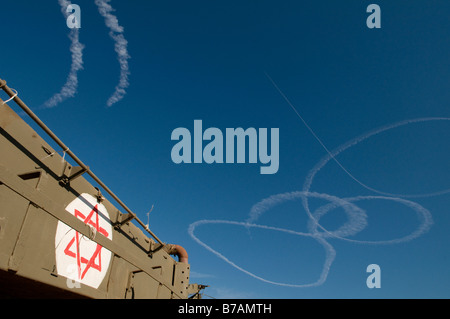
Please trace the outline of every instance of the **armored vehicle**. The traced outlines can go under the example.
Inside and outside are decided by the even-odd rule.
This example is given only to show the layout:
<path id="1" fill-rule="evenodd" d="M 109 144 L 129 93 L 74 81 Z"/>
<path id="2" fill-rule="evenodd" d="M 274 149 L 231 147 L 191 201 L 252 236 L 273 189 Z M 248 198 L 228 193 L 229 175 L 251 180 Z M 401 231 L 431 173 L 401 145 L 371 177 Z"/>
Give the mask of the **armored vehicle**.
<path id="1" fill-rule="evenodd" d="M 180 245 L 163 243 L 115 194 L 45 125 L 4 81 L 0 79 L 0 87 L 10 98 L 5 101 L 0 98 L 0 298 L 86 298 L 107 299 L 128 298 L 151 299 L 174 299 L 201 298 L 201 291 L 207 286 L 189 283 L 190 267 L 186 250 Z M 8 102 L 15 102 L 37 125 L 45 133 L 48 143 L 9 106 Z M 58 147 L 51 148 L 50 142 Z"/>

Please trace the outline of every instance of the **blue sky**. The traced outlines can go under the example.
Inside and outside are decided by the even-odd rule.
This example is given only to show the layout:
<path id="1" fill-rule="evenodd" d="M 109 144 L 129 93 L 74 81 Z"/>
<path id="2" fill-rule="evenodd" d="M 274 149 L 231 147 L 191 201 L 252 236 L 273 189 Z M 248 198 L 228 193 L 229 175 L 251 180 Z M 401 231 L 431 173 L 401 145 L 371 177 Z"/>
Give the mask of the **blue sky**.
<path id="1" fill-rule="evenodd" d="M 210 285 L 205 294 L 218 298 L 449 298 L 449 215 L 450 193 L 422 196 L 450 189 L 449 151 L 450 129 L 449 50 L 450 26 L 448 1 L 268 1 L 110 1 L 127 44 L 129 75 L 124 98 L 108 107 L 107 102 L 119 81 L 120 65 L 109 30 L 94 1 L 72 1 L 82 8 L 79 40 L 83 45 L 83 69 L 77 72 L 78 82 L 75 95 L 50 108 L 43 106 L 64 85 L 71 66 L 69 30 L 57 0 L 36 2 L 19 0 L 2 3 L 2 26 L 6 31 L 0 57 L 0 75 L 56 134 L 145 222 L 151 206 L 150 227 L 163 241 L 180 244 L 188 250 L 192 270 L 191 281 Z M 279 169 L 276 174 L 260 175 L 260 164 L 174 164 L 171 158 L 172 130 L 183 126 L 193 132 L 195 120 L 202 120 L 203 128 L 216 127 L 225 133 L 226 128 L 279 128 Z M 353 198 L 350 218 L 342 207 L 336 207 L 320 217 L 320 225 L 331 232 L 342 227 L 361 227 L 344 238 L 328 237 L 321 227 L 311 231 L 310 218 L 300 197 L 277 202 L 252 221 L 267 228 L 243 227 L 254 205 L 273 195 L 305 191 L 305 182 L 318 163 L 328 154 L 271 82 L 268 74 L 330 152 L 361 136 L 357 143 L 335 155 L 341 166 L 332 159 L 317 171 L 308 190 L 321 195 L 307 200 L 310 212 L 343 199 Z M 377 3 L 381 10 L 381 29 L 368 29 L 366 6 Z M 377 263 L 381 269 L 381 288 L 368 289 L 366 266 Z M 400 241 L 423 225 L 423 211 L 428 211 L 434 223 L 410 240 Z M 328 261 L 329 268 L 324 279 L 312 287 L 290 287 L 317 283 Z M 203 246 L 206 245 L 246 271 L 241 271 Z M 195 228 L 194 235 L 203 245 L 189 235 L 189 225 L 206 220 Z M 365 228 L 352 218 L 366 216 Z M 422 120 L 392 127 L 386 126 L 414 119 Z M 368 244 L 364 241 L 390 241 L 390 244 Z M 366 133 L 385 127 L 369 138 Z M 412 193 L 415 197 L 392 196 Z M 331 263 L 327 252 L 335 252 Z M 375 193 L 361 184 L 384 193 Z"/>

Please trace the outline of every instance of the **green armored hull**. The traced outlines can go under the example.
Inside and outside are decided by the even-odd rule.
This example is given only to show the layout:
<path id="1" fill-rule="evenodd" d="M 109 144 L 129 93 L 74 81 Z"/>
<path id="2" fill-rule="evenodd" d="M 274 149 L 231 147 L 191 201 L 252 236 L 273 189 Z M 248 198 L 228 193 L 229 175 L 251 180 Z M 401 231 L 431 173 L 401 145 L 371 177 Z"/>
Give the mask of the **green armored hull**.
<path id="1" fill-rule="evenodd" d="M 186 251 L 180 246 L 163 243 L 110 189 L 49 130 L 7 85 L 6 81 L 0 80 L 0 87 L 27 113 L 62 150 L 55 150 L 0 98 L 0 297 L 57 297 L 179 299 L 201 297 L 200 291 L 206 286 L 189 283 L 190 268 Z M 107 192 L 123 211 L 117 209 L 101 192 Z M 86 179 L 84 175 L 88 175 L 99 185 L 94 185 Z M 68 163 L 70 157 L 76 164 Z M 178 255 L 177 260 L 170 255 Z"/>

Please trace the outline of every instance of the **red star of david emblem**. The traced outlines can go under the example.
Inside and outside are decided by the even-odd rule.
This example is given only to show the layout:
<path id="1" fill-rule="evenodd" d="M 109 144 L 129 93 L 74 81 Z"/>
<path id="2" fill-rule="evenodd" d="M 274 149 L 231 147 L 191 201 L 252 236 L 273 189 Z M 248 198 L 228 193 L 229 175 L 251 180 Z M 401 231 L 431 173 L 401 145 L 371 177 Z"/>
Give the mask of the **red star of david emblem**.
<path id="1" fill-rule="evenodd" d="M 102 267 L 101 258 L 101 250 L 103 247 L 98 244 L 97 245 L 95 250 L 91 257 L 88 259 L 82 256 L 80 249 L 80 236 L 79 232 L 76 232 L 74 237 L 71 240 L 65 249 L 64 252 L 67 256 L 75 258 L 77 262 L 78 274 L 78 279 L 83 279 L 85 276 L 88 270 L 92 268 L 101 271 Z M 75 217 L 79 218 L 86 224 L 90 225 L 94 227 L 96 231 L 100 233 L 106 237 L 108 237 L 108 233 L 105 229 L 101 227 L 99 223 L 98 210 L 98 204 L 92 210 L 86 218 L 79 210 L 75 209 Z M 72 251 L 71 249 L 75 242 L 75 251 Z M 86 265 L 83 271 L 81 265 Z M 95 218 L 95 221 L 92 219 Z"/>

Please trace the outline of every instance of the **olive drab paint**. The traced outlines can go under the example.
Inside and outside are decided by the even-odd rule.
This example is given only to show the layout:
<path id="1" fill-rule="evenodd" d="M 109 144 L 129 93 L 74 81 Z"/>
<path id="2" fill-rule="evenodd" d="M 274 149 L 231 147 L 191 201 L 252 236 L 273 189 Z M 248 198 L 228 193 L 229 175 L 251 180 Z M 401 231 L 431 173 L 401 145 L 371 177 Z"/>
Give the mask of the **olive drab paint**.
<path id="1" fill-rule="evenodd" d="M 14 101 L 6 103 L 0 98 L 0 280 L 0 295 L 11 297 L 66 297 L 108 299 L 133 298 L 142 299 L 173 299 L 200 298 L 202 290 L 207 286 L 190 282 L 190 268 L 186 253 L 182 256 L 180 245 L 165 243 L 145 224 L 39 119 L 6 83 L 0 79 L 0 88 Z M 45 132 L 40 134 L 23 120 L 8 104 L 14 102 Z"/>

